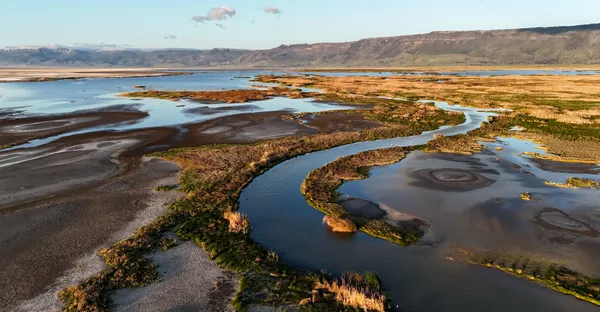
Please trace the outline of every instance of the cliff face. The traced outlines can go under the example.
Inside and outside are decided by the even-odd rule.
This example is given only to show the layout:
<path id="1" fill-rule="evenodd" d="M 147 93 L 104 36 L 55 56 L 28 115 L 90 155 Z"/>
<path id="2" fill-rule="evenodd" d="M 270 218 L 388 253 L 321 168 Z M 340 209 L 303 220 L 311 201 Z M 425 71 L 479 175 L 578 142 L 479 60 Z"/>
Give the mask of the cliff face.
<path id="1" fill-rule="evenodd" d="M 12 49 L 0 50 L 0 65 L 97 66 L 179 67 L 184 66 L 300 66 L 304 67 L 349 66 L 376 66 L 433 65 L 496 65 L 523 64 L 600 64 L 600 24 L 578 26 L 505 30 L 433 32 L 428 34 L 364 39 L 355 42 L 284 45 L 268 50 L 236 50 L 224 49 L 202 50 L 168 50 L 146 51 L 133 50 L 113 51 L 101 51 L 69 49 L 62 48 L 58 49 L 41 48 L 37 49 Z"/>

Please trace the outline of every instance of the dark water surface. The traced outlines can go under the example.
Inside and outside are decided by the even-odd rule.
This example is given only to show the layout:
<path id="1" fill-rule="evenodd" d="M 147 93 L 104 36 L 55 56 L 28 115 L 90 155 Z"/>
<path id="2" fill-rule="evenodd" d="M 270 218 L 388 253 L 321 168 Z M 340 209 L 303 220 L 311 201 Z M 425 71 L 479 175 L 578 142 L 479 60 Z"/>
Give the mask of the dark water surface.
<path id="1" fill-rule="evenodd" d="M 466 132 L 477 127 L 487 114 L 463 108 L 468 120 L 465 124 L 415 136 L 378 141 L 358 143 L 304 155 L 284 162 L 256 178 L 241 194 L 240 210 L 248 215 L 253 226 L 252 238 L 263 246 L 276 252 L 288 263 L 306 269 L 318 271 L 324 269 L 338 275 L 345 271 L 372 271 L 378 274 L 392 299 L 395 310 L 406 311 L 599 311 L 598 307 L 525 280 L 516 278 L 496 270 L 445 260 L 444 255 L 450 242 L 455 241 L 475 246 L 501 247 L 512 246 L 549 254 L 555 251 L 560 256 L 590 270 L 596 270 L 593 259 L 599 247 L 583 249 L 580 245 L 552 245 L 553 234 L 586 239 L 581 233 L 567 231 L 581 225 L 563 216 L 547 215 L 544 221 L 559 227 L 554 231 L 539 231 L 529 219 L 538 205 L 549 205 L 568 212 L 572 217 L 584 220 L 587 225 L 599 227 L 600 220 L 591 214 L 597 208 L 595 192 L 584 192 L 582 196 L 573 196 L 574 190 L 561 190 L 544 186 L 543 178 L 565 178 L 564 174 L 542 171 L 534 167 L 518 169 L 496 160 L 493 152 L 469 157 L 453 157 L 446 155 L 425 155 L 419 152 L 412 153 L 400 163 L 372 170 L 374 175 L 367 180 L 348 182 L 339 190 L 348 195 L 373 201 L 383 208 L 412 214 L 431 223 L 431 231 L 426 239 L 435 244 L 403 248 L 394 244 L 359 233 L 350 237 L 336 235 L 327 231 L 321 223 L 323 214 L 307 204 L 300 192 L 301 183 L 309 172 L 340 157 L 371 149 L 422 144 L 432 139 L 435 132 L 450 135 Z M 437 169 L 432 176 L 448 181 L 457 179 L 480 187 L 468 187 L 464 190 L 449 190 L 413 173 L 424 169 Z M 526 203 L 520 199 L 520 192 L 531 191 L 535 198 L 544 198 Z M 506 147 L 500 154 L 512 155 L 507 142 L 499 142 Z M 465 171 L 481 177 L 494 183 L 483 183 L 481 178 L 474 179 Z M 539 177 L 523 173 L 528 170 Z"/>

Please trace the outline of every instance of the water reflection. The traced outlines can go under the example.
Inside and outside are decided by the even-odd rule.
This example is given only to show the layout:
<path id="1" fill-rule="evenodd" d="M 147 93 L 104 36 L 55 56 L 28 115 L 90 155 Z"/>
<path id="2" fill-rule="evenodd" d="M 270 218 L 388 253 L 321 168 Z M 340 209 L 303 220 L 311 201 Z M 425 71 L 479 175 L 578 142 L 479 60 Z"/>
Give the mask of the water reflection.
<path id="1" fill-rule="evenodd" d="M 250 104 L 204 104 L 183 100 L 178 102 L 148 98 L 134 99 L 119 97 L 119 93 L 138 90 L 134 86 L 144 85 L 147 89 L 166 90 L 210 90 L 243 89 L 252 88 L 251 78 L 264 72 L 256 71 L 229 71 L 225 72 L 205 72 L 189 75 L 158 77 L 107 79 L 64 80 L 39 83 L 10 83 L 0 84 L 0 109 L 6 111 L 17 110 L 22 114 L 31 116 L 36 115 L 61 114 L 87 111 L 115 109 L 136 109 L 148 112 L 149 116 L 136 122 L 114 124 L 88 128 L 30 142 L 13 148 L 33 147 L 48 143 L 65 136 L 107 130 L 116 130 L 120 131 L 138 129 L 179 125 L 199 122 L 240 113 L 284 111 L 291 112 L 316 112 L 343 109 L 353 109 L 353 107 L 317 102 L 307 99 L 275 98 Z"/>

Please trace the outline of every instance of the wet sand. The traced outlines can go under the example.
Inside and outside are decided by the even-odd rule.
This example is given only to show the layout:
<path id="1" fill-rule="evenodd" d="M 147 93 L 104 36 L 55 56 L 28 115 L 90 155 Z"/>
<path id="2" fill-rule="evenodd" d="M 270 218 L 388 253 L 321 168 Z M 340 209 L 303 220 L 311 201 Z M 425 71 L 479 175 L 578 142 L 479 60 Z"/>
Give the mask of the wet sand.
<path id="1" fill-rule="evenodd" d="M 179 240 L 178 245 L 165 251 L 159 250 L 147 257 L 159 266 L 159 276 L 160 282 L 152 284 L 142 288 L 120 289 L 113 295 L 114 305 L 113 310 L 120 312 L 131 312 L 138 311 L 142 312 L 177 311 L 181 312 L 204 311 L 213 311 L 218 312 L 233 311 L 229 303 L 236 291 L 238 280 L 233 274 L 225 272 L 217 266 L 215 262 L 209 259 L 208 255 L 193 242 Z M 177 237 L 172 233 L 170 237 Z"/>
<path id="2" fill-rule="evenodd" d="M 310 118 L 315 122 L 309 125 L 299 120 L 292 120 L 288 111 L 278 111 L 274 112 L 249 113 L 222 117 L 201 123 L 188 125 L 184 140 L 188 142 L 193 142 L 205 144 L 224 143 L 245 143 L 296 135 L 303 135 L 321 132 L 347 131 L 352 130 L 356 131 L 380 126 L 382 125 L 359 118 L 355 115 L 334 113 L 326 114 L 317 114 Z"/>
<path id="3" fill-rule="evenodd" d="M 70 114 L 51 115 L 2 120 L 0 124 L 0 146 L 15 145 L 21 144 L 34 139 L 39 139 L 101 125 L 107 125 L 126 122 L 134 122 L 148 116 L 148 113 L 137 110 L 129 105 L 109 107 L 101 110 L 82 112 L 77 112 Z"/>
<path id="4" fill-rule="evenodd" d="M 103 268 L 103 262 L 94 254 L 96 250 L 133 234 L 137 228 L 151 221 L 165 211 L 166 203 L 174 195 L 165 193 L 153 194 L 152 188 L 165 179 L 171 179 L 168 183 L 176 183 L 178 170 L 176 165 L 160 160 L 138 158 L 148 145 L 158 144 L 171 138 L 177 133 L 171 129 L 155 129 L 126 133 L 96 133 L 67 137 L 39 148 L 4 152 L 0 155 L 0 264 L 4 269 L 0 271 L 0 311 L 14 311 L 16 305 L 25 300 L 30 300 L 22 311 L 37 311 L 58 310 L 56 292 L 61 288 L 77 282 Z"/>
<path id="5" fill-rule="evenodd" d="M 32 82 L 53 81 L 67 79 L 102 78 L 148 77 L 167 76 L 189 74 L 184 72 L 172 72 L 158 69 L 142 68 L 130 69 L 132 68 L 100 68 L 96 69 L 68 68 L 0 68 L 0 82 Z"/>
<path id="6" fill-rule="evenodd" d="M 304 125 L 313 128 L 321 130 L 334 129 L 340 131 L 353 131 L 359 129 L 367 129 L 379 127 L 382 125 L 374 121 L 365 120 L 362 115 L 347 113 L 341 113 L 331 112 L 333 113 L 319 114 L 303 114 L 298 120 Z"/>
<path id="7" fill-rule="evenodd" d="M 3 213 L 14 205 L 55 195 L 63 191 L 83 187 L 87 184 L 117 174 L 132 164 L 121 164 L 117 156 L 122 152 L 133 153 L 142 153 L 146 146 L 160 143 L 169 139 L 175 135 L 177 131 L 173 129 L 148 129 L 150 130 L 134 131 L 120 133 L 100 132 L 71 136 L 40 147 L 27 149 L 17 149 L 0 153 L 0 213 Z"/>

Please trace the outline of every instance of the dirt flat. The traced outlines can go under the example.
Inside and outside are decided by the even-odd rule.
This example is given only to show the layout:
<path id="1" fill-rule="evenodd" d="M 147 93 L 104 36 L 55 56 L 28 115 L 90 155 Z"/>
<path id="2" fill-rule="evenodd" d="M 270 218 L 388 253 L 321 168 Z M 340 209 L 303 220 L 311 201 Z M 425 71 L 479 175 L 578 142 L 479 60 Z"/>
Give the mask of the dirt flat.
<path id="1" fill-rule="evenodd" d="M 66 79 L 101 78 L 145 77 L 166 76 L 189 74 L 189 73 L 146 68 L 99 68 L 95 69 L 85 68 L 86 69 L 78 68 L 0 68 L 0 82 L 35 82 L 52 81 Z"/>

